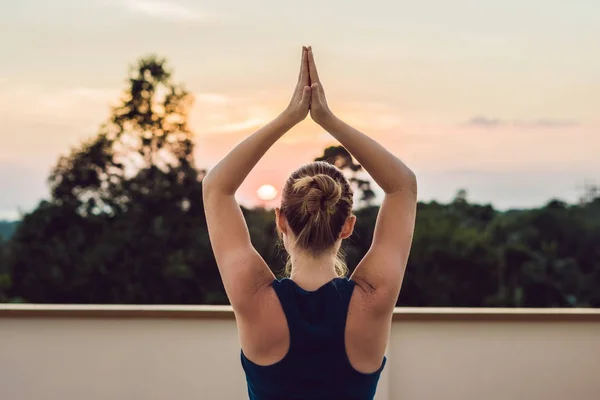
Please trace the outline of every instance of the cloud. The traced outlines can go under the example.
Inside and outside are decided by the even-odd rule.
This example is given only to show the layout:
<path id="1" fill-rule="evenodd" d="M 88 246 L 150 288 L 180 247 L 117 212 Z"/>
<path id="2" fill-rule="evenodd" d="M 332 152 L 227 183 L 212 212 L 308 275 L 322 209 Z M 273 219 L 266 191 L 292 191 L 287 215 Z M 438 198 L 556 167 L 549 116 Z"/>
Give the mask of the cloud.
<path id="1" fill-rule="evenodd" d="M 217 93 L 194 93 L 193 95 L 195 100 L 200 103 L 204 103 L 212 105 L 223 105 L 227 104 L 231 101 L 227 96 Z"/>
<path id="2" fill-rule="evenodd" d="M 246 120 L 214 126 L 203 131 L 207 134 L 224 133 L 233 133 L 245 131 L 252 130 L 256 129 L 266 124 L 269 120 L 262 118 L 251 118 Z"/>
<path id="3" fill-rule="evenodd" d="M 575 120 L 544 118 L 533 120 L 511 120 L 496 118 L 492 118 L 484 116 L 476 116 L 467 121 L 466 125 L 471 127 L 490 128 L 515 127 L 518 128 L 563 128 L 581 125 L 579 121 Z"/>
<path id="4" fill-rule="evenodd" d="M 25 120 L 31 126 L 59 126 L 65 129 L 70 127 L 82 131 L 95 131 L 98 127 L 110 114 L 110 107 L 119 103 L 121 91 L 115 88 L 106 88 L 77 86 L 58 88 L 52 88 L 24 83 L 14 83 L 0 78 L 0 119 L 7 125 L 17 126 Z M 214 92 L 197 92 L 192 94 L 196 101 L 190 117 L 192 131 L 206 135 L 241 132 L 253 130 L 267 123 L 276 114 L 277 108 L 262 100 L 269 99 L 260 93 L 253 93 L 249 95 L 229 94 Z"/>
<path id="5" fill-rule="evenodd" d="M 110 114 L 110 107 L 119 103 L 123 91 L 116 88 L 106 88 L 77 86 L 57 88 L 52 88 L 24 83 L 13 83 L 0 77 L 0 118 L 19 120 L 26 118 L 30 121 L 36 121 L 48 124 L 68 124 L 84 122 L 99 124 Z M 196 102 L 195 106 L 200 110 L 202 118 L 217 124 L 226 124 L 236 120 L 239 122 L 249 119 L 250 114 L 256 117 L 256 110 L 252 109 L 252 98 L 246 99 L 228 96 L 220 93 L 202 92 L 192 93 Z M 264 116 L 264 110 L 258 116 Z"/>
<path id="6" fill-rule="evenodd" d="M 201 11 L 187 4 L 180 1 L 154 0 L 120 0 L 119 3 L 130 11 L 134 13 L 140 14 L 154 18 L 165 19 L 175 21 L 204 22 L 214 19 L 214 15 Z"/>
<path id="7" fill-rule="evenodd" d="M 95 120 L 106 116 L 109 111 L 109 106 L 119 97 L 119 90 L 77 86 L 50 90 L 44 87 L 27 84 L 13 84 L 8 82 L 0 85 L 0 118 L 13 119 L 23 118 L 34 119 L 48 123 L 68 123 Z"/>
<path id="8" fill-rule="evenodd" d="M 277 101 L 261 92 L 243 93 L 225 93 L 198 92 L 193 94 L 196 100 L 194 109 L 190 115 L 190 125 L 194 131 L 201 136 L 209 136 L 253 131 L 264 125 L 280 112 Z"/>

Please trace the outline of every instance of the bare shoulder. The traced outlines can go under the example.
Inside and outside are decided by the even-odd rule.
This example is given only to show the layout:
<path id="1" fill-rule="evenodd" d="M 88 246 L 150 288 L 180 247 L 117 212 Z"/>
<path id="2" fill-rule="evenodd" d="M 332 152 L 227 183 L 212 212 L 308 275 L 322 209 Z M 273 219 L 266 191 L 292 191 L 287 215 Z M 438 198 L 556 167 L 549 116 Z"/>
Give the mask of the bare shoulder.
<path id="1" fill-rule="evenodd" d="M 386 351 L 389 338 L 393 308 L 388 312 L 383 312 L 381 296 L 369 286 L 358 279 L 355 283 L 355 287 L 350 302 L 345 331 L 345 343 L 347 356 L 352 366 L 358 371 L 364 373 L 372 373 L 379 369 Z"/>
<path id="2" fill-rule="evenodd" d="M 288 351 L 290 343 L 290 335 L 286 317 L 278 297 L 270 283 L 259 290 L 244 311 L 235 313 L 242 350 L 247 358 L 258 365 L 270 365 L 282 360 Z"/>

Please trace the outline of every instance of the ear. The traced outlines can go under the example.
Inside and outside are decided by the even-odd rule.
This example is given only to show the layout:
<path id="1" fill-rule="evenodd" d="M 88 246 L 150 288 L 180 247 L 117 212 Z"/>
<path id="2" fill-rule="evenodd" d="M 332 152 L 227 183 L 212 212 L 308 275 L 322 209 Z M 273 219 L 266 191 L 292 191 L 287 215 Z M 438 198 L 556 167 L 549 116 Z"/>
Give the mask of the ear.
<path id="1" fill-rule="evenodd" d="M 282 234 L 287 233 L 287 227 L 285 218 L 281 212 L 279 207 L 278 206 L 275 210 L 276 218 L 276 224 L 278 231 Z"/>
<path id="2" fill-rule="evenodd" d="M 356 216 L 354 215 L 350 215 L 346 220 L 344 224 L 340 233 L 340 239 L 346 239 L 352 235 L 354 228 L 356 220 Z"/>

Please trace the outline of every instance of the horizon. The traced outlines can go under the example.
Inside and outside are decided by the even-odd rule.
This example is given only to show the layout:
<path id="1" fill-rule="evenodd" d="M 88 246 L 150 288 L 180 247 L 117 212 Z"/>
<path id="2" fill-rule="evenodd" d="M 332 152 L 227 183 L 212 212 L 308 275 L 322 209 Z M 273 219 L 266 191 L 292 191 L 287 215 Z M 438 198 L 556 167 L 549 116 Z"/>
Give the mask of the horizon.
<path id="1" fill-rule="evenodd" d="M 486 206 L 491 206 L 496 212 L 505 213 L 515 211 L 526 211 L 544 207 L 553 201 L 558 201 L 563 202 L 569 206 L 577 206 L 581 205 L 581 201 L 569 202 L 559 198 L 551 198 L 542 204 L 534 205 L 527 207 L 517 207 L 499 208 L 490 202 L 478 202 L 470 201 L 467 196 L 467 201 L 469 205 Z M 245 204 L 243 200 L 239 203 L 244 207 L 250 210 L 263 210 L 275 213 L 275 208 L 280 205 L 275 201 L 266 201 L 261 199 L 249 202 L 251 204 Z M 19 211 L 12 214 L 5 214 L 9 216 L 0 215 L 0 223 L 18 223 L 22 221 L 22 217 L 29 213 L 19 214 Z M 443 205 L 449 205 L 453 199 L 444 202 L 436 199 L 431 199 L 429 200 L 418 200 L 418 203 L 422 203 L 426 204 L 437 203 Z M 379 207 L 380 201 L 376 201 L 372 204 Z"/>
<path id="2" fill-rule="evenodd" d="M 134 0 L 57 1 L 27 0 L 0 5 L 0 34 L 13 38 L 0 46 L 6 60 L 0 67 L 0 134 L 4 144 L 0 149 L 0 220 L 33 210 L 40 200 L 49 196 L 46 179 L 57 158 L 96 133 L 124 88 L 128 70 L 140 57 L 153 53 L 166 58 L 175 82 L 181 82 L 196 97 L 189 124 L 195 134 L 197 167 L 210 168 L 240 141 L 286 108 L 297 77 L 301 46 L 312 44 L 331 110 L 393 151 L 418 174 L 420 201 L 450 202 L 460 188 L 467 190 L 469 203 L 490 204 L 499 210 L 539 207 L 554 199 L 576 204 L 585 182 L 600 182 L 600 116 L 596 109 L 600 101 L 600 5 L 585 2 L 556 4 L 535 0 L 522 4 L 515 0 L 476 3 L 466 0 L 449 3 L 430 1 L 419 4 L 376 0 L 365 7 L 336 0 L 325 4 L 307 0 L 308 16 L 297 15 L 280 2 L 264 0 L 251 4 L 237 0 L 194 2 L 190 1 Z M 279 190 L 292 170 L 320 155 L 326 146 L 338 144 L 308 119 L 283 137 L 259 163 L 241 188 L 239 199 L 247 206 L 260 204 L 255 191 L 264 184 Z"/>

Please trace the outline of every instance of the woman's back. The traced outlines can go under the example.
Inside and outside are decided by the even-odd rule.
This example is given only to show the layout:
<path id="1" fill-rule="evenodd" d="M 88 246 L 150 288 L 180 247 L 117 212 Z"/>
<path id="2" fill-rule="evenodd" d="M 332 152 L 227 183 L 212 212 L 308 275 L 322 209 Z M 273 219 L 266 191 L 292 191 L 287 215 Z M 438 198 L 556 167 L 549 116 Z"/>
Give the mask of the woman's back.
<path id="1" fill-rule="evenodd" d="M 226 292 L 235 312 L 242 349 L 242 361 L 247 377 L 249 394 L 253 400 L 372 399 L 383 366 L 394 306 L 397 301 L 411 245 L 416 212 L 417 184 L 414 173 L 400 160 L 375 141 L 337 118 L 329 109 L 319 77 L 311 48 L 303 48 L 300 74 L 291 102 L 283 113 L 239 144 L 203 178 L 203 197 L 210 240 Z M 315 122 L 337 139 L 369 174 L 385 193 L 379 209 L 371 246 L 348 280 L 347 269 L 340 255 L 341 243 L 353 234 L 356 217 L 353 213 L 353 187 L 344 173 L 331 162 L 315 162 L 302 166 L 292 173 L 283 186 L 280 207 L 275 210 L 275 220 L 282 244 L 289 256 L 289 278 L 277 282 L 269 267 L 254 247 L 242 212 L 235 198 L 235 192 L 266 151 L 293 126 L 304 119 L 309 111 Z"/>
<path id="2" fill-rule="evenodd" d="M 386 364 L 384 357 L 378 370 L 367 374 L 357 371 L 352 365 L 347 355 L 345 339 L 348 310 L 355 287 L 355 282 L 346 278 L 336 278 L 313 291 L 307 291 L 290 279 L 274 281 L 272 287 L 281 305 L 288 328 L 287 332 L 259 332 L 265 325 L 258 322 L 256 336 L 262 336 L 266 334 L 287 335 L 289 346 L 282 359 L 270 365 L 265 366 L 254 363 L 242 352 L 242 365 L 246 374 L 249 395 L 251 400 L 300 399 L 304 400 L 337 399 L 360 400 L 373 399 L 380 374 Z"/>

